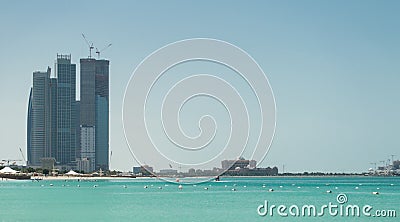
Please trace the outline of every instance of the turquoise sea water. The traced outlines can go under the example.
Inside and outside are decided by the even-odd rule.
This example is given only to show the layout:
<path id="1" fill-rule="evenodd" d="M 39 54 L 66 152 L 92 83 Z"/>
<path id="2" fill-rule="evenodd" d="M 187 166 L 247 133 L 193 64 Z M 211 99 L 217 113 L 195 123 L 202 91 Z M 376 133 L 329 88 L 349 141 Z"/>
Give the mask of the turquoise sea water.
<path id="1" fill-rule="evenodd" d="M 0 181 L 0 198 L 2 205 L 0 209 L 0 221 L 242 221 L 400 221 L 400 178 L 390 177 L 385 178 L 361 177 L 299 178 L 221 178 L 220 182 L 210 182 L 194 185 L 184 185 L 182 190 L 178 190 L 178 184 L 169 183 L 158 179 L 135 179 L 87 181 L 69 181 L 59 180 L 34 182 L 30 181 Z M 323 205 L 330 203 L 340 205 L 337 201 L 337 196 L 340 192 L 347 196 L 347 202 L 341 205 L 357 205 L 361 208 L 365 205 L 370 205 L 374 208 L 369 212 L 374 215 L 377 210 L 396 210 L 396 217 L 377 217 L 361 215 L 357 217 L 349 216 L 331 216 L 327 210 L 323 216 L 291 216 L 283 217 L 278 215 L 276 209 L 273 215 L 259 216 L 256 209 L 267 200 L 269 205 L 284 205 L 288 207 L 295 205 L 314 205 L 318 208 Z M 380 195 L 372 195 L 375 190 Z M 333 193 L 326 193 L 329 189 Z M 273 192 L 267 191 L 273 188 Z"/>

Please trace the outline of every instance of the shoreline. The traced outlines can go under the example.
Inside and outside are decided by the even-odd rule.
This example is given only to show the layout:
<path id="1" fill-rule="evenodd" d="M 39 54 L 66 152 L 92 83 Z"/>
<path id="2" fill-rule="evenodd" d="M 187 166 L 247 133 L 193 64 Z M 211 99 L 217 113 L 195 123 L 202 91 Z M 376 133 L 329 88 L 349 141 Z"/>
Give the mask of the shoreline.
<path id="1" fill-rule="evenodd" d="M 167 177 L 122 177 L 110 176 L 95 177 L 75 176 L 35 176 L 37 177 L 31 177 L 30 181 L 31 180 L 47 180 L 45 181 L 54 180 L 78 180 L 83 181 L 116 180 L 138 180 L 147 179 L 162 180 Z M 226 178 L 387 178 L 389 177 L 398 178 L 398 176 L 380 176 L 372 175 L 368 176 L 362 175 L 306 175 L 308 176 L 300 175 L 295 175 L 291 176 L 285 175 L 283 176 L 220 176 L 221 179 Z M 213 177 L 183 177 L 186 178 L 208 178 L 213 181 Z M 176 177 L 182 180 L 183 178 Z M 168 177 L 169 178 L 175 178 L 175 177 Z"/>

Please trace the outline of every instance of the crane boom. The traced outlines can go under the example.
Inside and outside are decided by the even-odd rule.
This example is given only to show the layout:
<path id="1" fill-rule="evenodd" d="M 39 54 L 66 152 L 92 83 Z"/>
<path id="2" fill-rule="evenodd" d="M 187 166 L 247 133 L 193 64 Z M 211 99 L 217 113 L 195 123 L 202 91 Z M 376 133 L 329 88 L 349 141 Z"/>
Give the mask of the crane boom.
<path id="1" fill-rule="evenodd" d="M 93 42 L 89 42 L 83 33 L 82 32 L 82 37 L 83 37 L 86 43 L 89 47 L 89 57 L 87 58 L 91 58 L 91 53 L 93 48 L 94 50 Z"/>
<path id="2" fill-rule="evenodd" d="M 108 48 L 112 46 L 111 42 L 110 44 L 109 44 L 100 50 L 99 51 L 97 47 L 96 50 L 96 54 L 98 55 L 98 59 L 100 59 L 100 53 L 107 49 Z"/>

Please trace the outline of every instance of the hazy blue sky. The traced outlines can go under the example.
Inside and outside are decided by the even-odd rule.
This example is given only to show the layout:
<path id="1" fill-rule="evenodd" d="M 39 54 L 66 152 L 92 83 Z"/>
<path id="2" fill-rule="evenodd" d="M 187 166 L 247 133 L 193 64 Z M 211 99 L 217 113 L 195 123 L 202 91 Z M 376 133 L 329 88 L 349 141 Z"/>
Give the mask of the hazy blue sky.
<path id="1" fill-rule="evenodd" d="M 89 51 L 81 36 L 82 32 L 100 48 L 112 42 L 112 47 L 102 53 L 104 57 L 110 59 L 110 117 L 111 121 L 110 138 L 110 147 L 113 152 L 111 169 L 130 170 L 133 164 L 123 135 L 121 114 L 124 89 L 134 69 L 148 54 L 169 43 L 187 38 L 204 37 L 219 39 L 233 43 L 248 52 L 266 72 L 275 94 L 277 109 L 277 125 L 275 139 L 263 166 L 276 165 L 280 168 L 284 163 L 286 171 L 362 171 L 372 166 L 368 163 L 387 159 L 391 153 L 400 156 L 400 142 L 399 137 L 400 115 L 400 3 L 395 1 L 222 1 L 218 3 L 211 1 L 186 2 L 182 1 L 115 1 L 0 1 L 0 99 L 1 103 L 0 128 L 0 158 L 22 159 L 17 147 L 26 148 L 26 117 L 29 89 L 32 83 L 32 71 L 46 70 L 47 66 L 53 67 L 57 53 L 70 53 L 74 63 L 79 64 L 79 58 L 87 57 Z"/>

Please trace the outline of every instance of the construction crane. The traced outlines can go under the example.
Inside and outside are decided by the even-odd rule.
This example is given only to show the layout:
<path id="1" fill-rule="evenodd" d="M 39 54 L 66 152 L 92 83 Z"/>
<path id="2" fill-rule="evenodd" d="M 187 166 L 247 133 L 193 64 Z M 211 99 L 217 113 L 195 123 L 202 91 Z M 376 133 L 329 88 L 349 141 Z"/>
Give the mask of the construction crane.
<path id="1" fill-rule="evenodd" d="M 19 150 L 22 156 L 23 160 L 27 167 L 27 165 L 28 165 L 25 157 L 23 153 L 21 148 L 19 148 Z"/>
<path id="2" fill-rule="evenodd" d="M 100 50 L 98 50 L 97 46 L 96 49 L 96 54 L 98 55 L 98 59 L 100 59 L 100 53 L 109 48 L 112 44 L 111 43 L 109 44 Z"/>
<path id="3" fill-rule="evenodd" d="M 94 50 L 93 42 L 89 42 L 83 33 L 82 32 L 82 36 L 84 39 L 89 48 L 89 57 L 87 58 L 91 58 L 91 53 L 93 48 Z"/>
<path id="4" fill-rule="evenodd" d="M 15 165 L 17 161 L 23 161 L 21 160 L 7 159 L 3 159 L 2 161 L 7 163 L 7 166 L 10 166 L 10 162 L 12 162 L 12 165 Z"/>

